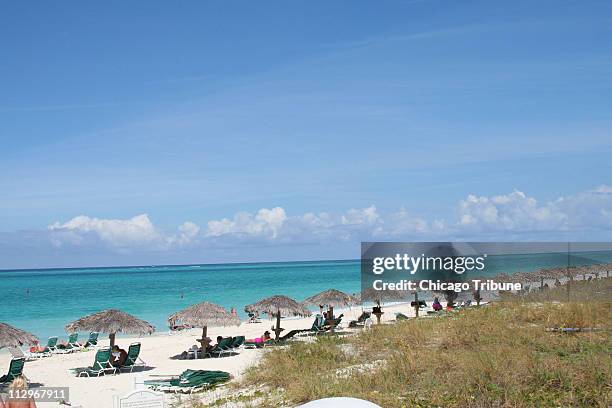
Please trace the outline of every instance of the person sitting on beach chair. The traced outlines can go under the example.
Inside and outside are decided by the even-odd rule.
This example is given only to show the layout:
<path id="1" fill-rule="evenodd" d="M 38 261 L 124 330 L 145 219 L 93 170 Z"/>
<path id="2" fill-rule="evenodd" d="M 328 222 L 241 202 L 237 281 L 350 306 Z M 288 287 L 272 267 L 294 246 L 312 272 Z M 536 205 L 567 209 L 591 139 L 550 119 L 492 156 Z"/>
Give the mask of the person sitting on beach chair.
<path id="1" fill-rule="evenodd" d="M 433 310 L 437 312 L 441 311 L 443 308 L 443 307 L 439 301 L 438 297 L 435 297 L 433 302 L 432 305 Z"/>
<path id="2" fill-rule="evenodd" d="M 200 342 L 201 346 L 200 351 L 205 355 L 213 349 L 214 347 L 212 344 L 212 339 L 209 337 L 204 337 Z M 219 342 L 219 339 L 217 339 L 217 342 Z"/>
<path id="3" fill-rule="evenodd" d="M 127 352 L 123 349 L 121 349 L 118 345 L 114 345 L 112 349 L 111 356 L 111 362 L 114 367 L 122 367 L 124 364 L 127 358 Z"/>
<path id="4" fill-rule="evenodd" d="M 329 318 L 324 315 L 324 320 L 323 325 L 325 326 L 329 326 L 334 325 L 334 327 L 337 326 L 342 319 L 344 315 L 343 313 L 336 318 Z"/>
<path id="5" fill-rule="evenodd" d="M 350 322 L 349 323 L 349 327 L 351 328 L 355 328 L 363 325 L 367 319 L 371 317 L 371 313 L 367 312 L 364 311 L 357 319 Z"/>
<path id="6" fill-rule="evenodd" d="M 217 342 L 215 346 L 213 346 L 213 348 L 217 346 L 222 342 L 223 338 L 222 336 L 217 336 L 216 341 Z"/>

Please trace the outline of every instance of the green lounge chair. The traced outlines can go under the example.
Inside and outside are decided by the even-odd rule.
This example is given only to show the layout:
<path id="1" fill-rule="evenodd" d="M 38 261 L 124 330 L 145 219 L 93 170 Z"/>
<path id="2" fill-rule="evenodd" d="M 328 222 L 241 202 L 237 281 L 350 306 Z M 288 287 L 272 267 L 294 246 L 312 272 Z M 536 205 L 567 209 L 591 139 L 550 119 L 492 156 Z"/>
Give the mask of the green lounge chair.
<path id="1" fill-rule="evenodd" d="M 79 349 L 83 347 L 82 345 L 78 343 L 78 333 L 71 333 L 67 341 L 68 346 L 67 347 L 67 348 L 72 350 Z"/>
<path id="2" fill-rule="evenodd" d="M 230 347 L 233 350 L 235 350 L 242 346 L 242 345 L 245 341 L 245 336 L 237 336 L 235 337 L 234 337 Z"/>
<path id="3" fill-rule="evenodd" d="M 326 331 L 331 329 L 333 327 L 334 329 L 338 327 L 342 321 L 344 314 L 340 314 L 337 318 L 333 319 L 325 319 L 323 323 L 323 327 L 327 329 Z"/>
<path id="4" fill-rule="evenodd" d="M 12 382 L 15 378 L 23 375 L 23 370 L 25 363 L 25 358 L 13 358 L 10 362 L 9 369 L 7 374 L 0 377 L 0 383 L 8 383 Z"/>
<path id="5" fill-rule="evenodd" d="M 367 319 L 371 318 L 371 314 L 370 312 L 366 312 L 364 311 L 358 318 L 357 320 L 350 321 L 349 324 L 349 328 L 361 328 L 365 327 L 365 323 Z"/>
<path id="6" fill-rule="evenodd" d="M 406 315 L 402 313 L 396 313 L 396 320 L 399 321 L 405 320 L 409 320 L 409 317 Z"/>
<path id="7" fill-rule="evenodd" d="M 130 344 L 128 351 L 126 360 L 123 366 L 120 367 L 120 370 L 129 370 L 131 373 L 135 367 L 146 367 L 146 363 L 140 358 L 141 344 L 142 343 L 137 342 Z"/>
<path id="8" fill-rule="evenodd" d="M 71 334 L 70 334 L 66 343 L 67 344 L 61 344 L 57 345 L 57 349 L 56 352 L 59 353 L 70 353 L 80 349 L 84 347 L 77 342 L 78 338 L 78 333 L 73 333 Z"/>
<path id="9" fill-rule="evenodd" d="M 88 348 L 92 346 L 97 346 L 99 332 L 91 332 L 89 336 L 88 340 L 84 346 L 86 348 Z"/>
<path id="10" fill-rule="evenodd" d="M 48 338 L 48 341 L 44 349 L 41 353 L 52 353 L 56 351 L 57 351 L 57 347 L 58 337 L 54 336 Z"/>
<path id="11" fill-rule="evenodd" d="M 306 333 L 309 335 L 316 335 L 321 334 L 329 330 L 329 326 L 326 326 L 324 323 L 325 321 L 322 315 L 317 314 L 314 321 L 312 326 Z"/>
<path id="12" fill-rule="evenodd" d="M 284 341 L 292 339 L 295 335 L 304 335 L 321 334 L 326 332 L 330 329 L 331 325 L 326 325 L 324 320 L 321 315 L 317 314 L 311 328 L 307 329 L 295 329 L 290 331 L 284 335 L 279 338 L 279 340 Z M 252 348 L 259 347 L 256 343 L 248 343 L 246 348 Z M 338 320 L 337 318 L 338 324 L 341 318 Z M 336 327 L 337 323 L 333 326 Z M 261 343 L 258 344 L 261 345 Z"/>
<path id="13" fill-rule="evenodd" d="M 57 352 L 60 353 L 71 353 L 83 347 L 78 343 L 77 342 L 79 335 L 78 333 L 73 333 L 69 336 L 68 337 L 68 341 L 66 341 L 66 344 L 58 344 L 57 347 Z"/>
<path id="14" fill-rule="evenodd" d="M 96 353 L 94 362 L 91 367 L 82 368 L 78 368 L 73 370 L 78 377 L 85 376 L 89 377 L 94 375 L 98 377 L 102 374 L 112 371 L 114 374 L 118 370 L 111 364 L 110 360 L 111 356 L 111 352 L 110 347 L 103 347 L 98 349 Z"/>
<path id="15" fill-rule="evenodd" d="M 194 370 L 187 369 L 178 376 L 160 380 L 145 380 L 144 382 L 147 387 L 157 391 L 180 393 L 191 393 L 196 392 L 213 387 L 216 385 L 229 381 L 230 377 L 229 373 L 222 371 Z"/>
<path id="16" fill-rule="evenodd" d="M 260 343 L 254 342 L 246 341 L 242 344 L 245 349 L 250 349 L 261 348 L 264 346 L 264 342 Z"/>
<path id="17" fill-rule="evenodd" d="M 231 353 L 231 350 L 228 350 L 228 348 L 233 341 L 233 339 L 228 337 L 229 338 L 224 338 L 208 352 L 206 354 L 207 357 L 220 357 L 225 353 Z"/>

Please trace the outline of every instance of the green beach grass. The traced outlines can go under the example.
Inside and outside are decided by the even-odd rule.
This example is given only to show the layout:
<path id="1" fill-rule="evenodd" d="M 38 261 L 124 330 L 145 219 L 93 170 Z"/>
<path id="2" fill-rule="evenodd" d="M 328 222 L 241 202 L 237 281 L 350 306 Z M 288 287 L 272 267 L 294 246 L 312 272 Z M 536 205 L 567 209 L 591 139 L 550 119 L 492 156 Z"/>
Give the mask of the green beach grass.
<path id="1" fill-rule="evenodd" d="M 441 317 L 414 319 L 390 325 L 376 326 L 355 336 L 335 337 L 321 337 L 313 342 L 295 342 L 287 347 L 269 350 L 258 365 L 249 369 L 238 388 L 265 389 L 265 397 L 258 396 L 256 406 L 292 406 L 320 398 L 335 396 L 349 396 L 366 399 L 386 407 L 608 407 L 612 402 L 612 341 L 610 337 L 612 278 L 591 282 L 572 282 L 569 297 L 565 286 L 525 296 L 504 295 L 502 301 L 490 306 L 457 311 Z M 595 327 L 605 330 L 572 334 L 546 332 L 551 327 Z"/>

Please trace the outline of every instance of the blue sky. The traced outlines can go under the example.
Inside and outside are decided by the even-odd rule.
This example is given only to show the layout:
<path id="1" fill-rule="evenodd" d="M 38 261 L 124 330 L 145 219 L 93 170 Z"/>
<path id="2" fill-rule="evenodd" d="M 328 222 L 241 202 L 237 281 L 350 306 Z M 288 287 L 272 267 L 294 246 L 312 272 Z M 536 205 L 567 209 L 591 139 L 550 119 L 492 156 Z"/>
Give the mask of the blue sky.
<path id="1" fill-rule="evenodd" d="M 360 239 L 610 239 L 612 235 L 612 75 L 612 4 L 604 1 L 493 2 L 424 0 L 385 2 L 291 2 L 261 3 L 183 2 L 179 4 L 108 2 L 93 5 L 74 2 L 2 5 L 0 85 L 0 268 L 27 267 L 334 258 L 358 257 Z"/>

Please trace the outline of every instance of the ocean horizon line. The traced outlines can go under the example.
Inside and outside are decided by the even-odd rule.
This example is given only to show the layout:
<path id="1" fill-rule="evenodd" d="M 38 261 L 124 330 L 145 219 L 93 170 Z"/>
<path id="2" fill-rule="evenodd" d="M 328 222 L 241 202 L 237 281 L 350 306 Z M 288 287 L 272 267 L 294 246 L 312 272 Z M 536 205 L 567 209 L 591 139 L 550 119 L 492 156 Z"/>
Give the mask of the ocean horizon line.
<path id="1" fill-rule="evenodd" d="M 320 259 L 304 260 L 282 261 L 232 262 L 204 263 L 174 264 L 158 264 L 148 265 L 144 264 L 104 266 L 81 266 L 59 267 L 27 268 L 4 268 L 0 269 L 0 273 L 5 272 L 36 271 L 78 270 L 103 269 L 137 268 L 162 268 L 206 266 L 218 266 L 263 265 L 286 264 L 302 264 L 326 262 L 360 262 L 359 258 L 355 259 Z"/>
<path id="2" fill-rule="evenodd" d="M 362 259 L 356 258 L 354 259 L 322 259 L 300 260 L 272 261 L 226 262 L 198 263 L 178 264 L 155 264 L 149 265 L 143 264 L 103 266 L 81 266 L 59 267 L 25 268 L 0 268 L 0 273 L 7 272 L 47 271 L 70 270 L 99 270 L 110 269 L 133 268 L 162 268 L 185 267 L 194 267 L 237 266 L 260 265 L 291 264 L 302 264 L 326 262 L 335 262 L 339 263 L 346 262 L 360 262 Z M 515 256 L 528 255 L 563 254 L 567 251 L 545 251 L 543 252 L 513 252 L 501 254 L 489 254 L 490 257 L 501 256 L 517 255 Z M 586 250 L 570 251 L 570 255 L 589 253 L 599 253 L 610 252 L 610 249 L 595 249 L 591 250 Z"/>

